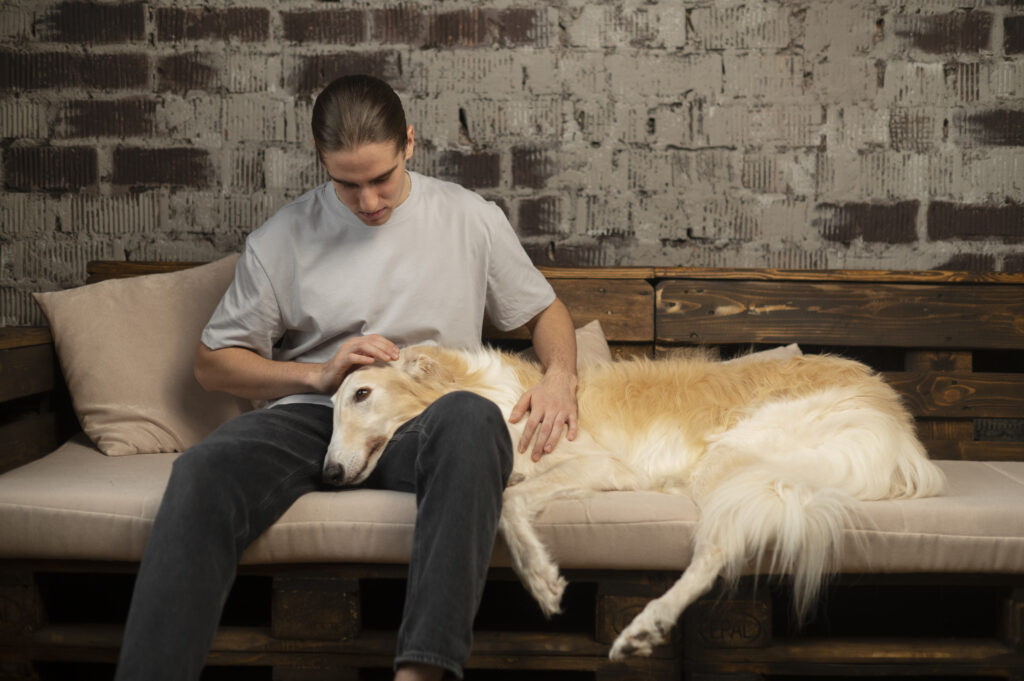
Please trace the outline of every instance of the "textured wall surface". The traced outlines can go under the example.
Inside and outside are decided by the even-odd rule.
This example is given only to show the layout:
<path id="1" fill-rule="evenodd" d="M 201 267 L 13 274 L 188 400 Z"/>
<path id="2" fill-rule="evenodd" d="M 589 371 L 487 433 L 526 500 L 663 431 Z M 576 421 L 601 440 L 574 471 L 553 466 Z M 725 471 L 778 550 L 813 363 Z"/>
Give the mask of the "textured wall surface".
<path id="1" fill-rule="evenodd" d="M 471 2 L 337 2 L 250 0 L 115 2 L 4 0 L 0 5 L 0 324 L 41 323 L 28 292 L 80 285 L 88 259 L 207 259 L 240 248 L 246 235 L 285 202 L 326 179 L 315 162 L 308 124 L 312 97 L 332 76 L 364 71 L 387 79 L 399 90 L 418 135 L 413 169 L 461 182 L 502 205 L 538 264 L 999 270 L 1024 272 L 1024 5 L 1010 0 L 798 0 Z"/>

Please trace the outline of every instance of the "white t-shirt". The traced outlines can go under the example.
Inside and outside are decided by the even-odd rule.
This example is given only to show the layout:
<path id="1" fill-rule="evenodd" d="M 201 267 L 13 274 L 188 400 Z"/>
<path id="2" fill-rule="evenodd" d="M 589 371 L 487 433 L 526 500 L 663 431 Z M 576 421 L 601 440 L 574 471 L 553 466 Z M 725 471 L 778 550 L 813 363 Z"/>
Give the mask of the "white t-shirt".
<path id="1" fill-rule="evenodd" d="M 553 302 L 556 296 L 543 275 L 533 266 L 500 208 L 461 186 L 410 172 L 411 192 L 382 226 L 365 226 L 338 198 L 330 181 L 285 206 L 248 237 L 233 280 L 200 338 L 208 348 L 243 347 L 275 360 L 321 362 L 331 359 L 342 342 L 355 335 L 379 334 L 402 346 L 424 342 L 463 348 L 479 347 L 484 313 L 501 329 L 513 329 L 527 322 Z M 327 395 L 292 395 L 273 403 L 310 402 L 331 404 Z"/>

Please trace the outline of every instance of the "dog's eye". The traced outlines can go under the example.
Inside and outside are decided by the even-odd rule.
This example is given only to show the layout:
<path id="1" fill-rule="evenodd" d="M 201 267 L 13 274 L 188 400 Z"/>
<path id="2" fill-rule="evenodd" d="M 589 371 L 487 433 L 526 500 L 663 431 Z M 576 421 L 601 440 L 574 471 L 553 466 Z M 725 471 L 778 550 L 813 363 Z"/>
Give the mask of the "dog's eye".
<path id="1" fill-rule="evenodd" d="M 354 401 L 358 403 L 363 401 L 367 399 L 371 393 L 371 389 L 364 387 L 356 390 L 354 394 Z"/>

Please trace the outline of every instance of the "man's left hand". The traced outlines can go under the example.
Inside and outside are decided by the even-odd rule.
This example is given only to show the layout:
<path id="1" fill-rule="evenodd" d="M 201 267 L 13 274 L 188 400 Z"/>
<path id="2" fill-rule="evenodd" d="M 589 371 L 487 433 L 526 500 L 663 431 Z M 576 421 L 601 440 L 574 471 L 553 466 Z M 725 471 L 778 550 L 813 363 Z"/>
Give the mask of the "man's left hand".
<path id="1" fill-rule="evenodd" d="M 553 451 L 564 430 L 569 441 L 576 439 L 578 427 L 578 406 L 576 396 L 577 381 L 575 376 L 567 374 L 561 375 L 548 372 L 538 384 L 523 394 L 511 412 L 509 419 L 511 423 L 518 423 L 528 412 L 528 416 L 518 447 L 520 453 L 526 452 L 533 440 L 532 460 L 537 461 L 544 455 Z"/>

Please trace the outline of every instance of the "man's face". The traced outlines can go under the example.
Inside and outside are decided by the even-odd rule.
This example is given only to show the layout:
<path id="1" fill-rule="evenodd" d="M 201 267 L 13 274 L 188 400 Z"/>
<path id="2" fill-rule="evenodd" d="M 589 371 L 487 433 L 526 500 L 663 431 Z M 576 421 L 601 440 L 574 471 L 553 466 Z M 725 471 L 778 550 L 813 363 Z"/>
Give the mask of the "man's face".
<path id="1" fill-rule="evenodd" d="M 410 184 L 405 171 L 406 161 L 411 157 L 413 149 L 413 131 L 410 125 L 405 150 L 398 150 L 393 142 L 369 143 L 350 149 L 322 152 L 322 163 L 333 182 L 335 191 L 340 201 L 356 215 L 365 225 L 376 226 L 385 224 L 395 210 L 409 195 Z"/>

